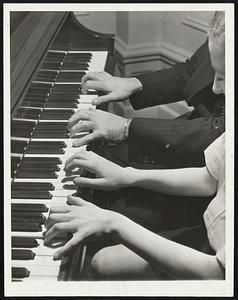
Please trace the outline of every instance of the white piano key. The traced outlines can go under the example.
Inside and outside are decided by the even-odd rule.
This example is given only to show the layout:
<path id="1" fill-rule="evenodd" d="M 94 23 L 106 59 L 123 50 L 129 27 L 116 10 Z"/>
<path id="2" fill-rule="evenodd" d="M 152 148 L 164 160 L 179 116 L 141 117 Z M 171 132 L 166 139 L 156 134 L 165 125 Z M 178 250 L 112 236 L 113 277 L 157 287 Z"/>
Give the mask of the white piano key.
<path id="1" fill-rule="evenodd" d="M 12 236 L 17 237 L 26 237 L 38 239 L 42 239 L 44 238 L 43 236 L 43 232 L 27 232 L 23 231 L 25 232 L 21 231 L 12 231 Z"/>
<path id="2" fill-rule="evenodd" d="M 34 259 L 30 260 L 12 260 L 12 265 L 17 266 L 25 266 L 26 268 L 29 266 L 37 265 L 42 266 L 42 265 L 49 266 L 56 266 L 59 268 L 61 261 L 54 261 L 52 256 L 46 256 L 40 255 L 42 256 L 35 256 Z"/>
<path id="3" fill-rule="evenodd" d="M 51 199 L 47 200 L 41 199 L 12 199 L 11 202 L 13 204 L 45 204 L 48 209 L 52 206 L 57 205 L 65 205 L 67 200 L 67 197 L 57 197 L 57 202 L 54 198 L 53 200 Z M 73 194 L 74 193 L 69 193 L 69 195 Z"/>
<path id="4" fill-rule="evenodd" d="M 51 276 L 52 277 L 44 276 L 45 277 L 37 276 L 32 276 L 25 278 L 21 279 L 15 278 L 12 279 L 13 282 L 23 282 L 28 284 L 38 282 L 38 283 L 43 281 L 47 283 L 47 284 L 51 282 L 57 282 L 57 277 Z"/>

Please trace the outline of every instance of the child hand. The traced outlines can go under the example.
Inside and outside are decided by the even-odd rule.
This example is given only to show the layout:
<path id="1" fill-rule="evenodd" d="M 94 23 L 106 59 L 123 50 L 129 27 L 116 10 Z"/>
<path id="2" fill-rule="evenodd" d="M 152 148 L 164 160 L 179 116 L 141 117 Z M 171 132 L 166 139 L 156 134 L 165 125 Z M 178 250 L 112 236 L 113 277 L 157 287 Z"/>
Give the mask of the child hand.
<path id="1" fill-rule="evenodd" d="M 65 167 L 65 171 L 67 172 L 71 171 L 77 167 L 81 167 L 91 172 L 96 174 L 96 178 L 94 179 L 82 177 L 78 177 L 74 179 L 74 183 L 80 186 L 89 187 L 93 187 L 99 189 L 112 190 L 127 186 L 129 183 L 129 178 L 128 176 L 131 168 L 124 168 L 117 165 L 91 151 L 81 150 L 66 161 Z"/>
<path id="2" fill-rule="evenodd" d="M 72 238 L 62 247 L 55 253 L 54 258 L 56 260 L 61 259 L 64 254 L 70 250 L 80 242 L 85 239 L 89 237 L 93 237 L 109 236 L 113 234 L 112 225 L 117 218 L 121 218 L 119 214 L 111 211 L 102 209 L 93 204 L 86 201 L 78 197 L 68 196 L 68 202 L 69 206 L 52 207 L 48 218 L 45 224 L 46 228 L 44 245 L 49 245 L 53 242 L 55 238 L 62 236 L 62 233 L 72 233 Z"/>

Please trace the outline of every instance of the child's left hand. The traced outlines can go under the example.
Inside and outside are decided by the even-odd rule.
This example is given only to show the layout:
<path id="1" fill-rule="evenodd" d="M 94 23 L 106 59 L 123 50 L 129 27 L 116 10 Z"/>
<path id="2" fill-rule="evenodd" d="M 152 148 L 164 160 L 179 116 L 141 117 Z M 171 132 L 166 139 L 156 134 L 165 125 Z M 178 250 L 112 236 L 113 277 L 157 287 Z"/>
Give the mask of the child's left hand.
<path id="1" fill-rule="evenodd" d="M 103 209 L 78 197 L 68 196 L 68 206 L 59 206 L 51 207 L 50 214 L 45 224 L 46 229 L 44 245 L 50 246 L 55 240 L 60 238 L 65 233 L 72 233 L 72 238 L 54 254 L 54 259 L 56 260 L 61 259 L 64 254 L 70 250 L 80 242 L 90 237 L 98 237 L 105 236 L 110 237 L 114 232 L 112 231 L 114 222 L 124 217 L 115 212 Z"/>

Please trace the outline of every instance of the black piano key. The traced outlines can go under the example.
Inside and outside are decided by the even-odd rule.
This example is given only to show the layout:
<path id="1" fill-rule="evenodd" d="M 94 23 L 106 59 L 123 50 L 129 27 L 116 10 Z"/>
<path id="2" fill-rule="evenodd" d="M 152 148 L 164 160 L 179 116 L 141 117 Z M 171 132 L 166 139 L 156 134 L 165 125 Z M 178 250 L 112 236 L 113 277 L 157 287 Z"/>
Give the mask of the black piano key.
<path id="1" fill-rule="evenodd" d="M 57 109 L 53 110 L 46 110 L 46 109 L 42 111 L 41 115 L 48 114 L 64 115 L 65 114 L 69 115 L 74 113 L 74 110 L 71 109 L 65 110 L 58 109 L 57 111 Z"/>
<path id="2" fill-rule="evenodd" d="M 69 138 L 68 134 L 66 133 L 58 133 L 52 132 L 54 133 L 48 132 L 36 132 L 33 137 L 36 138 L 50 138 L 48 139 L 56 138 L 60 138 L 65 139 Z"/>
<path id="3" fill-rule="evenodd" d="M 38 128 L 42 128 L 40 127 L 48 128 L 52 127 L 61 128 L 67 128 L 67 122 L 39 122 L 38 125 L 37 129 Z"/>
<path id="4" fill-rule="evenodd" d="M 40 70 L 37 72 L 37 76 L 56 76 L 57 75 L 57 71 L 52 71 L 54 70 L 50 71 L 52 70 Z"/>
<path id="5" fill-rule="evenodd" d="M 37 128 L 34 132 L 34 134 L 37 133 L 51 132 L 52 133 L 66 133 L 68 131 L 67 128 L 68 127 L 61 127 L 57 128 L 56 126 L 52 126 L 48 127 L 49 128 L 43 126 L 39 126 L 39 128 Z"/>
<path id="6" fill-rule="evenodd" d="M 20 231 L 33 232 L 37 232 L 42 231 L 42 225 L 37 222 L 24 222 L 16 221 L 12 221 L 11 223 L 12 227 L 12 231 Z"/>
<path id="7" fill-rule="evenodd" d="M 42 182 L 14 182 L 11 184 L 11 188 L 13 189 L 22 190 L 48 190 L 48 191 L 56 189 L 52 183 Z"/>
<path id="8" fill-rule="evenodd" d="M 14 178 L 16 175 L 16 170 L 12 169 L 11 170 L 11 178 Z"/>
<path id="9" fill-rule="evenodd" d="M 23 171 L 30 170 L 38 170 L 45 171 L 43 170 L 52 171 L 56 171 L 54 172 L 60 171 L 60 168 L 56 165 L 43 165 L 35 164 L 37 165 L 31 164 L 33 165 L 26 164 L 22 164 L 20 168 L 20 170 L 25 170 Z"/>
<path id="10" fill-rule="evenodd" d="M 11 136 L 14 137 L 26 138 L 30 138 L 32 134 L 33 130 L 34 129 L 29 130 L 25 130 L 24 128 L 24 130 L 20 128 L 11 128 Z"/>
<path id="11" fill-rule="evenodd" d="M 65 154 L 65 151 L 62 149 L 57 149 L 49 147 L 50 148 L 35 148 L 31 147 L 33 148 L 29 148 L 26 153 L 29 154 Z"/>
<path id="12" fill-rule="evenodd" d="M 12 155 L 11 160 L 11 165 L 17 166 L 20 162 L 21 161 L 20 157 L 13 157 Z"/>
<path id="13" fill-rule="evenodd" d="M 24 119 L 34 120 L 38 120 L 39 116 L 40 115 L 35 116 L 37 115 L 29 114 L 23 114 L 25 115 L 19 114 L 15 114 L 14 117 L 17 118 L 25 120 Z"/>
<path id="14" fill-rule="evenodd" d="M 35 169 L 35 168 L 40 170 L 44 170 L 59 171 L 60 169 L 60 167 L 55 163 L 50 162 L 47 164 L 41 164 L 38 162 L 30 162 L 26 161 L 22 163 L 21 164 L 21 170 L 24 169 Z"/>
<path id="15" fill-rule="evenodd" d="M 19 248 L 33 248 L 38 247 L 39 244 L 38 244 L 37 240 L 33 239 L 35 238 L 21 237 L 12 237 L 11 239 L 11 243 L 12 247 Z"/>
<path id="16" fill-rule="evenodd" d="M 41 96 L 46 95 L 50 92 L 50 88 L 44 88 L 34 87 L 30 87 L 27 92 L 27 94 L 32 94 L 30 93 L 34 94 L 43 95 Z"/>
<path id="17" fill-rule="evenodd" d="M 56 71 L 60 69 L 61 65 L 62 65 L 61 62 L 58 62 L 54 61 L 56 62 L 50 61 L 44 61 L 41 66 L 41 69 L 45 69 L 56 70 Z"/>
<path id="18" fill-rule="evenodd" d="M 40 102 L 35 102 L 23 100 L 22 105 L 25 106 L 35 107 L 40 108 L 38 107 L 43 108 L 44 106 L 45 101 L 44 103 Z"/>
<path id="19" fill-rule="evenodd" d="M 63 92 L 59 93 L 54 93 L 50 95 L 47 99 L 47 102 L 58 101 L 63 101 L 68 102 L 66 101 L 73 102 L 77 103 L 78 101 L 79 96 L 79 92 L 75 93 Z"/>
<path id="20" fill-rule="evenodd" d="M 38 204 L 40 203 L 32 204 L 15 203 L 11 204 L 11 211 L 30 212 L 47 212 L 48 210 L 47 206 L 44 204 Z"/>
<path id="21" fill-rule="evenodd" d="M 53 86 L 55 87 L 53 87 L 51 92 L 52 94 L 57 93 L 62 93 L 60 92 L 66 93 L 64 92 L 74 93 L 79 92 L 81 88 L 81 84 L 74 84 L 73 86 L 71 85 L 60 83 L 57 84 Z"/>
<path id="22" fill-rule="evenodd" d="M 11 152 L 14 153 L 24 153 L 24 150 L 25 152 L 27 146 L 27 142 L 25 141 L 21 141 L 11 140 Z"/>
<path id="23" fill-rule="evenodd" d="M 36 83 L 32 82 L 30 85 L 30 88 L 35 88 L 39 89 L 38 88 L 42 90 L 50 90 L 52 88 L 52 84 L 48 84 L 44 83 L 45 84 L 41 83 Z"/>
<path id="24" fill-rule="evenodd" d="M 23 212 L 16 212 L 13 214 L 12 212 L 12 216 L 11 220 L 14 222 L 25 222 L 23 223 L 28 222 L 36 222 L 42 225 L 44 224 L 46 219 L 45 216 L 41 215 L 24 215 Z"/>
<path id="25" fill-rule="evenodd" d="M 42 190 L 12 190 L 11 193 L 11 197 L 15 199 L 52 199 L 52 194 L 50 192 Z"/>
<path id="26" fill-rule="evenodd" d="M 40 120 L 69 120 L 69 118 L 73 115 L 71 114 L 64 114 L 66 115 L 60 114 L 43 114 L 40 116 Z"/>
<path id="27" fill-rule="evenodd" d="M 17 113 L 26 113 L 37 114 L 35 115 L 40 114 L 41 110 L 41 109 L 24 108 L 20 107 L 17 111 Z"/>
<path id="28" fill-rule="evenodd" d="M 28 101 L 37 102 L 43 102 L 41 103 L 45 102 L 45 101 L 47 97 L 48 96 L 43 96 L 36 93 L 36 94 L 31 93 L 27 95 L 24 97 L 24 100 Z"/>
<path id="29" fill-rule="evenodd" d="M 14 210 L 11 212 L 11 216 L 15 218 L 15 217 L 24 219 L 25 218 L 29 221 L 28 217 L 29 218 L 34 218 L 34 217 L 39 219 L 45 221 L 46 217 L 41 213 L 43 212 L 29 211 L 14 211 Z"/>
<path id="30" fill-rule="evenodd" d="M 43 141 L 32 141 L 30 144 L 30 146 L 35 147 L 55 147 L 66 148 L 67 146 L 65 142 L 61 141 L 51 141 L 47 142 Z"/>
<path id="31" fill-rule="evenodd" d="M 73 103 L 68 102 L 70 103 L 63 102 L 65 103 L 59 102 L 48 102 L 45 104 L 45 108 L 76 108 L 74 109 L 78 108 L 78 107 L 77 103 L 73 102 Z"/>
<path id="32" fill-rule="evenodd" d="M 12 278 L 21 279 L 25 278 L 30 276 L 30 271 L 27 269 L 23 267 L 12 267 Z"/>
<path id="33" fill-rule="evenodd" d="M 37 121 L 30 121 L 18 120 L 14 120 L 12 121 L 11 122 L 11 127 L 13 128 L 32 129 L 34 126 L 35 128 L 36 122 Z"/>
<path id="34" fill-rule="evenodd" d="M 61 127 L 57 128 L 56 126 L 51 126 L 48 128 L 40 126 L 40 127 L 35 130 L 34 133 L 48 132 L 55 133 L 65 133 L 67 132 L 67 128 L 65 127 Z"/>
<path id="35" fill-rule="evenodd" d="M 63 141 L 32 141 L 30 144 L 30 146 L 35 147 L 49 147 L 62 148 L 66 148 L 67 146 L 67 144 Z"/>
<path id="36" fill-rule="evenodd" d="M 35 258 L 35 254 L 34 252 L 30 250 L 14 249 L 12 251 L 12 259 L 15 260 L 33 260 Z"/>
<path id="37" fill-rule="evenodd" d="M 37 164 L 35 163 L 44 164 L 62 164 L 62 160 L 60 158 L 56 157 L 24 157 L 22 161 L 24 163 L 32 163 Z"/>
<path id="38" fill-rule="evenodd" d="M 17 178 L 34 178 L 51 179 L 55 179 L 59 176 L 54 172 L 46 172 L 48 171 L 41 172 L 37 171 L 39 172 L 23 171 L 19 171 L 16 175 Z"/>

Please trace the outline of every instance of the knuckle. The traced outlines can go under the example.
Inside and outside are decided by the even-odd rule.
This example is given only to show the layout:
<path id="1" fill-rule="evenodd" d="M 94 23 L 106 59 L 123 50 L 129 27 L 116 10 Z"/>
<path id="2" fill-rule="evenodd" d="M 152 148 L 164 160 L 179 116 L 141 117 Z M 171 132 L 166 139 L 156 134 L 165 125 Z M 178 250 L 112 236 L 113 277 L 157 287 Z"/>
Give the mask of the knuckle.
<path id="1" fill-rule="evenodd" d="M 54 230 L 58 231 L 62 230 L 62 225 L 59 223 L 58 223 L 53 226 Z"/>

